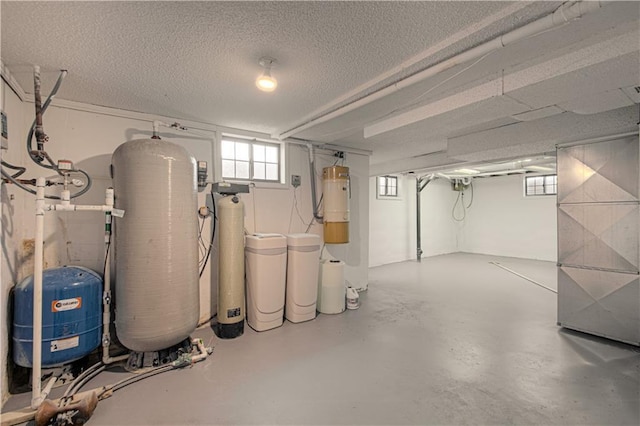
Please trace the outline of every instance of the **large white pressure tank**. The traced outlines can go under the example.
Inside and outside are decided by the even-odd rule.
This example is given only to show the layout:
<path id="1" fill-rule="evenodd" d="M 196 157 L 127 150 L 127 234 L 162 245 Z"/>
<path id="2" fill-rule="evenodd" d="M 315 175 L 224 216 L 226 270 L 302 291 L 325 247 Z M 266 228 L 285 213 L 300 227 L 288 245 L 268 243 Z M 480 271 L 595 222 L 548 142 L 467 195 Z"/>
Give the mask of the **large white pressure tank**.
<path id="1" fill-rule="evenodd" d="M 196 329 L 199 313 L 199 279 L 198 274 L 196 161 L 183 147 L 157 139 L 142 139 L 124 143 L 117 148 L 112 157 L 112 169 L 116 207 L 125 211 L 124 217 L 117 222 L 115 241 L 116 279 L 116 311 L 115 320 L 117 336 L 122 344 L 129 349 L 138 352 L 151 352 L 168 348 L 187 338 Z"/>
<path id="2" fill-rule="evenodd" d="M 244 205 L 238 197 L 234 195 L 221 198 L 217 203 L 219 228 L 218 241 L 219 239 L 218 295 L 217 326 L 215 330 L 218 337 L 223 338 L 234 338 L 243 334 L 245 314 L 245 273 L 244 250 Z"/>
<path id="3" fill-rule="evenodd" d="M 348 202 L 349 198 L 349 168 L 342 166 L 323 167 L 323 192 L 324 204 L 323 220 L 324 242 L 328 244 L 340 244 L 349 242 L 349 215 L 350 215 Z"/>

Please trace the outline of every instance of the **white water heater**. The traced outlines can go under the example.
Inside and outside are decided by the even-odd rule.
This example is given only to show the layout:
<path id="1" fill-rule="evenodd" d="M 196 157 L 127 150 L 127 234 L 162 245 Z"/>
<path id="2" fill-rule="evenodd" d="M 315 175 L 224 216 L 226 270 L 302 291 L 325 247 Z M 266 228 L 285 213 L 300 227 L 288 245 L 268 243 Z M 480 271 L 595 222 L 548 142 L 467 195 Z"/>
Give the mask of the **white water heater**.
<path id="1" fill-rule="evenodd" d="M 244 251 L 244 203 L 235 195 L 229 195 L 220 199 L 217 204 L 218 208 L 219 233 L 218 300 L 216 335 L 221 338 L 234 338 L 243 334 L 245 314 L 245 274 Z"/>
<path id="2" fill-rule="evenodd" d="M 116 287 L 116 309 L 115 322 L 117 335 L 121 343 L 131 351 L 150 352 L 168 348 L 186 339 L 196 329 L 199 313 L 199 280 L 198 273 L 196 160 L 182 147 L 159 139 L 142 139 L 124 143 L 117 148 L 112 157 L 112 170 L 116 207 L 126 211 L 125 217 L 118 221 L 115 231 Z"/>
<path id="3" fill-rule="evenodd" d="M 350 191 L 349 184 L 349 168 L 342 166 L 323 167 L 323 206 L 324 204 L 323 219 L 324 242 L 328 244 L 341 244 L 349 242 L 349 195 Z"/>

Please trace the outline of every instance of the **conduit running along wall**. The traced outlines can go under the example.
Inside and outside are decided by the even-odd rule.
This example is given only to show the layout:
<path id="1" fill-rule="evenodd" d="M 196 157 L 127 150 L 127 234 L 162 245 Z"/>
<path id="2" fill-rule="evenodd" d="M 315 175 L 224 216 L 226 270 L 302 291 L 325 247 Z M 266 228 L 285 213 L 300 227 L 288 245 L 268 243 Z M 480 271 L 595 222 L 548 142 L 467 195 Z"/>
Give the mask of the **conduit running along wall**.
<path id="1" fill-rule="evenodd" d="M 116 311 L 115 320 L 117 336 L 124 346 L 134 351 L 147 352 L 165 349 L 184 340 L 197 326 L 199 310 L 199 289 L 198 278 L 196 161 L 184 148 L 172 143 L 156 139 L 140 139 L 121 144 L 115 151 L 112 158 L 112 169 L 117 207 L 127 212 L 115 230 L 116 278 Z"/>
<path id="2" fill-rule="evenodd" d="M 324 242 L 328 244 L 341 244 L 349 242 L 349 207 L 348 203 L 349 195 L 349 168 L 342 166 L 323 167 L 323 186 L 324 208 L 323 218 Z"/>

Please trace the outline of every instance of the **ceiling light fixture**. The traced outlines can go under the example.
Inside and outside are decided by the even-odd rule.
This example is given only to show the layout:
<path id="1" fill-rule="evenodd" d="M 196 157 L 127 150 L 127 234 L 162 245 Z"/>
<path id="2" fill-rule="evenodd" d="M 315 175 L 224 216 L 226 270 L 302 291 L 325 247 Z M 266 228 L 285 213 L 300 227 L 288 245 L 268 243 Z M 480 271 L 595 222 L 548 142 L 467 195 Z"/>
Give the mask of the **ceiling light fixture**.
<path id="1" fill-rule="evenodd" d="M 271 68 L 274 63 L 276 63 L 275 59 L 268 57 L 262 57 L 259 61 L 260 66 L 264 68 L 263 74 L 256 79 L 256 86 L 261 90 L 266 92 L 270 92 L 274 91 L 277 87 L 277 80 L 271 76 Z"/>

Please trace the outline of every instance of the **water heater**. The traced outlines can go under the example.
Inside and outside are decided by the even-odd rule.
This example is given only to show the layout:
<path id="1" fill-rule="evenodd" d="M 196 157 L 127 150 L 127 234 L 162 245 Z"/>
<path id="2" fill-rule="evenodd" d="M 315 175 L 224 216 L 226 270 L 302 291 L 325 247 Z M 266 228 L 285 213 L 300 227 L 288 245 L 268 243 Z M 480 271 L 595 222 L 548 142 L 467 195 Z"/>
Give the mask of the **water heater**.
<path id="1" fill-rule="evenodd" d="M 198 270 L 196 161 L 182 146 L 158 139 L 141 139 L 124 143 L 117 148 L 112 157 L 112 168 L 116 207 L 126 211 L 126 216 L 118 222 L 115 231 L 116 289 L 116 307 L 115 322 L 117 335 L 124 347 L 137 352 L 151 352 L 166 349 L 184 340 L 196 329 L 199 315 L 199 283 Z"/>
<path id="2" fill-rule="evenodd" d="M 342 166 L 323 167 L 323 193 L 324 207 L 323 218 L 324 242 L 328 244 L 340 244 L 349 242 L 349 197 L 350 193 L 349 168 Z"/>

